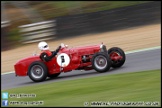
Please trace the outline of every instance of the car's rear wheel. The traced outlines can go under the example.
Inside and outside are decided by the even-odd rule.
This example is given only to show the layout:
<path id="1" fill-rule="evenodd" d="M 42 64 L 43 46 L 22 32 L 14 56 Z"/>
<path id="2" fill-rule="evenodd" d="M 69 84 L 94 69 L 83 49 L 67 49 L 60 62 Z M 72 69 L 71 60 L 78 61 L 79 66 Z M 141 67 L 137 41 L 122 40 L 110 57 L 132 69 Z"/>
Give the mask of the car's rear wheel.
<path id="1" fill-rule="evenodd" d="M 109 58 L 109 55 L 104 52 L 97 52 L 99 53 L 94 54 L 92 58 L 92 62 L 91 60 L 92 63 L 92 67 L 98 72 L 105 72 L 109 70 L 111 66 L 111 62 Z"/>
<path id="2" fill-rule="evenodd" d="M 52 79 L 53 78 L 55 78 L 59 76 L 61 74 L 59 73 L 55 73 L 57 74 L 52 74 L 47 76 Z"/>
<path id="3" fill-rule="evenodd" d="M 110 58 L 120 58 L 121 59 L 113 60 L 111 59 L 112 63 L 112 67 L 115 68 L 121 67 L 125 62 L 126 57 L 124 52 L 121 48 L 117 47 L 113 47 L 108 50 L 108 55 L 109 53 Z"/>
<path id="4" fill-rule="evenodd" d="M 48 72 L 48 70 L 46 66 L 43 62 L 35 61 L 37 62 L 33 62 L 29 67 L 28 72 L 29 78 L 35 82 L 40 82 L 45 80 L 47 76 Z"/>

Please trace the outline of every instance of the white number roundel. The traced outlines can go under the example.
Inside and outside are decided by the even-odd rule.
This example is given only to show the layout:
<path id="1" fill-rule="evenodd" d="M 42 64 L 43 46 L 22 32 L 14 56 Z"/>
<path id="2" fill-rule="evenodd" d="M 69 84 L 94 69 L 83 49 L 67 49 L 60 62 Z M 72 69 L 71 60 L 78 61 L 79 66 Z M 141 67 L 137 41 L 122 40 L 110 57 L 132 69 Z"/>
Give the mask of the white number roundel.
<path id="1" fill-rule="evenodd" d="M 70 62 L 70 58 L 66 53 L 62 53 L 58 55 L 57 58 L 57 62 L 60 67 L 65 67 L 69 65 Z"/>

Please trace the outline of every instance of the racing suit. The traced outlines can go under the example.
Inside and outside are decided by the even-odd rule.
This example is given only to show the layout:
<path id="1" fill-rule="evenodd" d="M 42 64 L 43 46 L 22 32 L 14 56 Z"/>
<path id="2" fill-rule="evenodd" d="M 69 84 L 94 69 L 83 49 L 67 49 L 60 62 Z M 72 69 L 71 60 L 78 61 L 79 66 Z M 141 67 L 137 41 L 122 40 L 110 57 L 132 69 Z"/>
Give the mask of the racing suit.
<path id="1" fill-rule="evenodd" d="M 55 57 L 61 48 L 61 46 L 60 46 L 55 50 L 57 51 L 44 50 L 41 52 L 40 57 L 42 60 L 48 62 L 49 61 L 54 57 Z"/>

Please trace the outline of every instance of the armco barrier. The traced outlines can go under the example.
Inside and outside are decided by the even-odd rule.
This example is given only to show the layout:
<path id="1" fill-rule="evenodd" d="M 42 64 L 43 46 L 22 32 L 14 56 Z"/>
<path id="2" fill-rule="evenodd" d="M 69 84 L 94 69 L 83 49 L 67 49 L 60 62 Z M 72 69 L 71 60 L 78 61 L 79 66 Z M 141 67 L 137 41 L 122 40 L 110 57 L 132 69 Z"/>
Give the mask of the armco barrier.
<path id="1" fill-rule="evenodd" d="M 55 20 L 51 20 L 53 21 L 46 21 L 35 23 L 24 25 L 23 26 L 19 26 L 21 35 L 22 35 L 22 43 L 30 43 L 46 40 L 53 39 L 56 33 L 55 25 L 56 26 Z"/>
<path id="2" fill-rule="evenodd" d="M 1 28 L 8 27 L 10 25 L 10 21 L 1 21 Z"/>

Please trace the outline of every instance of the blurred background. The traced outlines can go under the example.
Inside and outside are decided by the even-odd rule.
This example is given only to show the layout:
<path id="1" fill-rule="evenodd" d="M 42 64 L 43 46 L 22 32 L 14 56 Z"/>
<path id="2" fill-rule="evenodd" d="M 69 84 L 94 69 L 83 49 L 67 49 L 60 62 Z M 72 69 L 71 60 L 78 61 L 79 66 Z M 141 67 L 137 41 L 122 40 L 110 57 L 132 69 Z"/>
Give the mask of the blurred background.
<path id="1" fill-rule="evenodd" d="M 65 38 L 68 36 L 75 36 L 92 33 L 106 32 L 118 29 L 126 28 L 143 24 L 159 22 L 160 20 L 160 2 L 146 1 L 1 1 L 1 41 L 2 45 L 1 46 L 1 50 L 7 50 L 15 47 L 20 46 L 25 43 L 30 43 L 37 42 L 41 40 L 47 40 Z"/>

